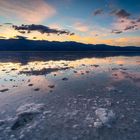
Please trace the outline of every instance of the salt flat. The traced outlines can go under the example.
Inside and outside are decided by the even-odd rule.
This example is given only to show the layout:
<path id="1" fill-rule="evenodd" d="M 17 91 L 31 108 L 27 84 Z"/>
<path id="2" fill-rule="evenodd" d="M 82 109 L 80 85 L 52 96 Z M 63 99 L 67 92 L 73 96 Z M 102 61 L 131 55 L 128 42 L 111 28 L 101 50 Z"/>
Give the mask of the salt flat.
<path id="1" fill-rule="evenodd" d="M 62 54 L 35 53 L 30 55 L 27 53 L 20 53 L 20 55 L 12 53 L 10 55 L 6 53 L 2 53 L 0 60 L 0 136 L 0 140 L 57 140 L 113 140 L 136 140 L 140 139 L 139 129 L 140 131 L 140 91 L 140 55 L 120 55 L 118 56 L 102 54 L 97 55 L 93 54 L 68 53 Z"/>

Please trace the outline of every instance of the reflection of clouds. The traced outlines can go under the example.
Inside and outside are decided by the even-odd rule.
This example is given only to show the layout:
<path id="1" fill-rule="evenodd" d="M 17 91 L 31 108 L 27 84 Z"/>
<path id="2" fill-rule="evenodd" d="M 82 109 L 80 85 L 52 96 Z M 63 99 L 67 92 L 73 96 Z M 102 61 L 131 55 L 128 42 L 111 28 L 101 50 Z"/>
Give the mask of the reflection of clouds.
<path id="1" fill-rule="evenodd" d="M 115 63 L 119 65 L 121 65 L 125 64 L 125 61 L 123 60 L 116 60 L 116 62 Z"/>
<path id="2" fill-rule="evenodd" d="M 117 70 L 112 72 L 113 80 L 117 81 L 130 80 L 134 82 L 134 83 L 139 85 L 140 87 L 140 73 L 135 71 L 131 72 L 132 73 L 124 71 Z"/>
<path id="3" fill-rule="evenodd" d="M 125 77 L 130 79 L 135 82 L 139 82 L 140 84 L 140 73 L 139 72 L 135 72 L 131 73 L 124 72 L 122 73 L 126 76 Z"/>
<path id="4" fill-rule="evenodd" d="M 124 74 L 125 73 L 120 72 L 122 71 L 117 70 L 112 72 L 113 79 L 118 81 L 119 80 L 124 80 L 126 78 Z"/>
<path id="5" fill-rule="evenodd" d="M 71 61 L 69 64 L 69 65 L 74 67 L 78 67 L 84 64 L 85 65 L 89 65 L 98 64 L 109 63 L 107 59 L 103 59 L 91 58 L 86 58 L 78 60 L 74 61 Z"/>
<path id="6" fill-rule="evenodd" d="M 55 78 L 55 76 L 59 76 L 64 75 L 59 71 L 55 71 L 57 72 L 51 72 L 51 76 L 52 74 Z"/>
<path id="7" fill-rule="evenodd" d="M 69 67 L 64 67 L 66 68 L 44 68 L 40 70 L 34 70 L 24 71 L 20 71 L 19 74 L 33 75 L 42 75 L 51 74 L 49 73 L 60 71 L 69 69 Z"/>
<path id="8" fill-rule="evenodd" d="M 25 65 L 21 65 L 20 63 L 13 63 L 9 62 L 5 63 L 0 63 L 0 73 L 1 77 L 0 82 L 5 84 L 4 80 L 5 76 L 8 79 L 14 76 L 16 76 L 13 78 L 17 81 L 16 82 L 20 79 L 23 84 L 22 78 L 26 81 L 29 77 L 32 82 L 32 75 L 36 75 L 36 78 L 44 77 L 47 75 L 47 78 L 54 80 L 58 78 L 59 77 L 66 75 L 65 74 L 72 77 L 81 77 L 84 75 L 88 75 L 93 76 L 99 73 L 103 73 L 108 72 L 106 73 L 112 74 L 114 80 L 119 80 L 130 79 L 138 83 L 140 78 L 139 73 L 136 74 L 136 71 L 140 72 L 137 68 L 139 63 L 139 57 L 134 57 L 128 58 L 130 57 L 125 57 L 119 56 L 121 57 L 109 57 L 102 59 L 104 58 L 94 58 L 96 57 L 90 58 L 85 58 L 77 60 L 66 60 L 62 60 L 36 61 L 32 61 Z M 38 79 L 37 79 L 33 81 L 38 83 L 47 83 L 43 81 L 38 81 Z M 126 73 L 128 72 L 127 70 L 132 70 L 130 71 L 133 73 Z M 100 65 L 97 68 L 96 65 Z M 127 68 L 128 69 L 126 70 L 123 68 Z M 17 75 L 19 74 L 24 74 L 22 75 Z M 7 83 L 9 82 L 8 80 Z"/>
<path id="9" fill-rule="evenodd" d="M 116 64 L 118 65 L 123 64 L 127 64 L 130 65 L 128 64 L 135 65 L 136 63 L 137 62 L 133 60 L 137 60 L 135 58 L 131 58 L 132 61 L 125 59 L 127 58 L 121 57 L 117 57 L 111 58 L 113 57 L 109 57 L 107 58 L 86 58 L 74 61 L 70 61 L 69 65 L 74 67 L 78 67 L 82 65 L 82 64 L 89 65 L 95 65 L 95 64 L 99 65 L 103 65 Z"/>
<path id="10" fill-rule="evenodd" d="M 0 63 L 0 70 L 4 69 L 9 70 L 11 70 L 13 68 L 17 69 L 17 71 L 26 70 L 42 70 L 44 68 L 61 68 L 65 68 L 70 67 L 77 68 L 82 67 L 82 69 L 86 68 L 87 66 L 98 65 L 104 66 L 105 65 L 115 64 L 120 65 L 120 64 L 131 65 L 131 66 L 139 64 L 139 61 L 135 61 L 139 59 L 139 57 L 131 57 L 131 60 L 126 57 L 109 57 L 107 58 L 85 58 L 73 61 L 67 61 L 63 60 L 57 61 L 58 60 L 54 61 L 50 60 L 51 61 L 34 61 L 30 62 L 26 65 L 22 65 L 19 63 L 10 63 L 12 62 L 4 63 Z"/>
<path id="11" fill-rule="evenodd" d="M 52 81 L 51 81 L 43 76 L 31 76 L 30 79 L 30 83 L 34 84 L 33 85 L 32 89 L 33 88 L 41 88 L 41 90 L 49 90 L 49 89 L 48 85 L 53 84 Z"/>

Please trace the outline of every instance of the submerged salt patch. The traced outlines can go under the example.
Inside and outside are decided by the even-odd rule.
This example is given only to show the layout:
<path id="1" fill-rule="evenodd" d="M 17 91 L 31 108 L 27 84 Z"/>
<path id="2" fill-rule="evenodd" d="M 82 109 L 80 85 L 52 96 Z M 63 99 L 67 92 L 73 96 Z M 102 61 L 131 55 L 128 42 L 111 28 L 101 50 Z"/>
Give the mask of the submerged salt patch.
<path id="1" fill-rule="evenodd" d="M 111 110 L 109 110 L 105 108 L 98 108 L 95 112 L 95 113 L 97 117 L 98 118 L 96 122 L 94 122 L 94 126 L 96 127 L 100 127 L 104 125 L 110 127 L 110 123 L 115 119 L 115 113 Z"/>

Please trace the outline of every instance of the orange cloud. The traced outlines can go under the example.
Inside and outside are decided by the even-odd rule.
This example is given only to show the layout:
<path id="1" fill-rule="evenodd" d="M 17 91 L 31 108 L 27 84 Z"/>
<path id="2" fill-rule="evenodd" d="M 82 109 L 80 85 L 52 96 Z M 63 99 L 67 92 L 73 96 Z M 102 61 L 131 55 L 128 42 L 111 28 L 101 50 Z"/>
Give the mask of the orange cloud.
<path id="1" fill-rule="evenodd" d="M 43 0 L 1 0 L 0 3 L 0 15 L 5 17 L 9 19 L 17 18 L 27 23 L 39 23 L 48 18 L 52 16 L 56 13 L 56 10 L 50 5 Z"/>
<path id="2" fill-rule="evenodd" d="M 132 31 L 135 32 L 135 31 L 140 29 L 140 22 L 137 22 L 137 19 L 133 19 L 119 18 L 121 19 L 117 19 L 115 23 L 112 24 L 113 28 L 119 31 L 125 32 L 129 32 L 127 31 L 132 32 Z"/>
<path id="3" fill-rule="evenodd" d="M 116 46 L 140 46 L 140 42 L 139 37 L 124 37 L 109 39 L 104 39 L 97 37 L 83 36 L 76 35 L 72 36 L 68 36 L 67 39 L 67 40 L 71 41 L 75 41 L 80 42 L 91 44 L 106 44 Z"/>

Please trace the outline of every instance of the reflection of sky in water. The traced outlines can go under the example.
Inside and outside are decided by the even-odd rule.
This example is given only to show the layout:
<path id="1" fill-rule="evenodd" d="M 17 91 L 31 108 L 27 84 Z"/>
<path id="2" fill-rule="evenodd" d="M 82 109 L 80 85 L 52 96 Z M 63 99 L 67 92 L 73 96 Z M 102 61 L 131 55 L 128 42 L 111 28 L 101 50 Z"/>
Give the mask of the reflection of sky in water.
<path id="1" fill-rule="evenodd" d="M 87 76 L 87 81 L 89 77 L 90 78 L 94 77 L 96 75 L 101 74 L 100 78 L 107 74 L 109 78 L 110 76 L 114 81 L 117 80 L 132 79 L 133 82 L 136 82 L 140 83 L 140 62 L 137 60 L 140 60 L 140 57 L 124 57 L 120 56 L 118 57 L 94 58 L 84 58 L 76 60 L 59 60 L 53 60 L 55 61 L 49 60 L 35 61 L 29 62 L 25 65 L 21 65 L 20 63 L 5 62 L 1 62 L 0 65 L 0 89 L 7 88 L 11 90 L 13 90 L 17 88 L 43 88 L 43 90 L 48 90 L 48 85 L 53 84 L 57 85 L 61 80 L 62 82 L 62 78 L 66 77 L 70 79 L 81 78 L 85 76 Z M 33 87 L 28 86 L 29 84 L 33 84 Z"/>

